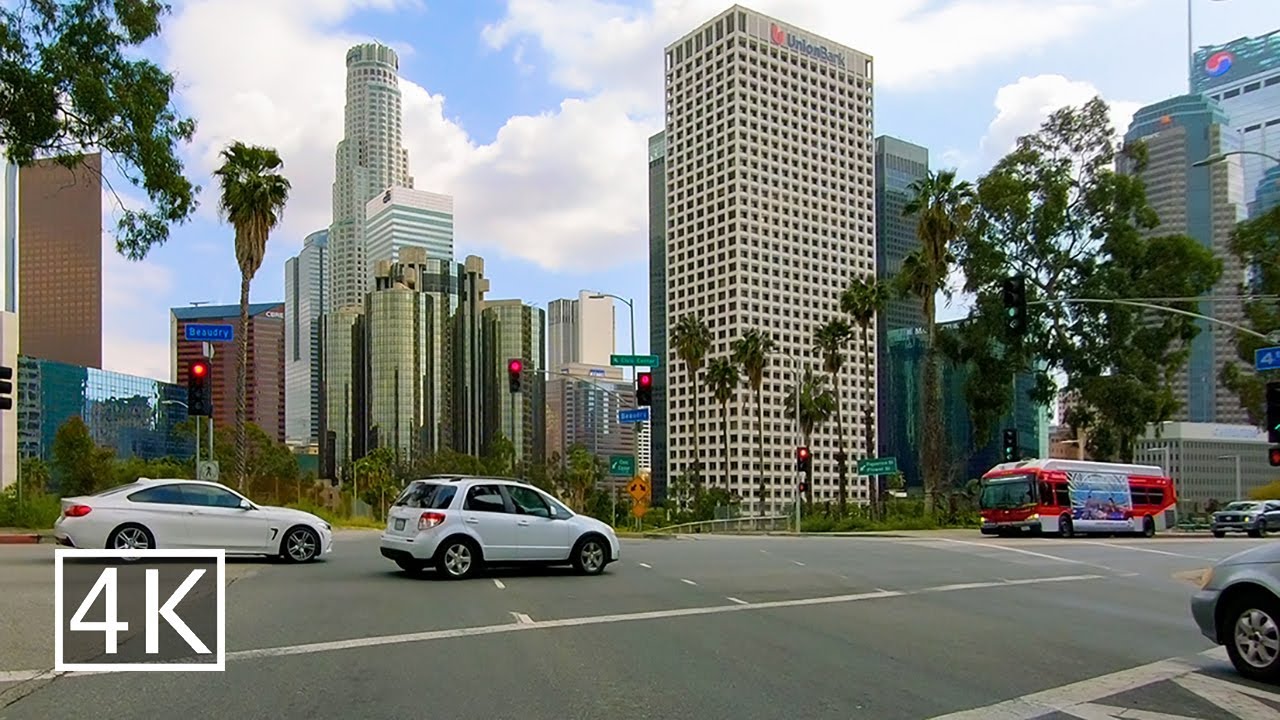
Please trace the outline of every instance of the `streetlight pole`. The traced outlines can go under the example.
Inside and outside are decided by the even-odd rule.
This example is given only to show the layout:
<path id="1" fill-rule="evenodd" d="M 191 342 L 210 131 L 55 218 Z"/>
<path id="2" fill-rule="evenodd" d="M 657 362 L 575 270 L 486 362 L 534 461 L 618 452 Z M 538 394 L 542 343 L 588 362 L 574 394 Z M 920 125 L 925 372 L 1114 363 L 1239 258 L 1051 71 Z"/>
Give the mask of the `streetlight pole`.
<path id="1" fill-rule="evenodd" d="M 1236 495 L 1235 499 L 1240 501 L 1243 497 L 1241 467 L 1241 457 L 1239 454 L 1218 456 L 1218 459 L 1234 459 L 1235 463 L 1235 475 Z"/>
<path id="2" fill-rule="evenodd" d="M 588 297 L 595 299 L 611 298 L 625 303 L 629 310 L 630 340 L 630 353 L 634 358 L 635 352 L 635 333 L 634 304 L 632 299 L 626 298 L 610 293 L 596 291 Z M 612 512 L 612 520 L 616 522 L 617 487 L 611 476 L 609 482 Z M 634 383 L 636 377 L 636 366 L 632 365 L 631 370 L 631 377 Z M 593 427 L 593 441 L 599 428 L 597 422 Z"/>
<path id="3" fill-rule="evenodd" d="M 1206 167 L 1224 161 L 1230 156 L 1243 155 L 1255 156 L 1265 158 L 1280 165 L 1280 158 L 1264 152 L 1249 150 L 1233 150 L 1233 151 L 1214 153 L 1199 161 L 1192 163 L 1192 167 Z"/>

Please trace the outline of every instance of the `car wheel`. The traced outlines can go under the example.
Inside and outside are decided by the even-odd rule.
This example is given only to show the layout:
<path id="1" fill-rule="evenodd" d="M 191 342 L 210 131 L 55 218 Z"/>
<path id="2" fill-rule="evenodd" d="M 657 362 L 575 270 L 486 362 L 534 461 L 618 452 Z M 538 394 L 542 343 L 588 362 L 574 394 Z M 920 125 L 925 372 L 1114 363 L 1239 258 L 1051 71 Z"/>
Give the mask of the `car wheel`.
<path id="1" fill-rule="evenodd" d="M 1225 531 L 1220 531 L 1216 530 L 1211 532 L 1214 538 L 1223 538 L 1227 535 Z"/>
<path id="2" fill-rule="evenodd" d="M 122 550 L 147 550 L 156 549 L 156 544 L 154 536 L 148 528 L 139 524 L 129 523 L 121 526 L 112 531 L 107 540 L 107 549 Z"/>
<path id="3" fill-rule="evenodd" d="M 438 552 L 437 569 L 446 579 L 457 580 L 467 579 L 474 576 L 479 570 L 482 559 L 480 551 L 474 541 L 464 537 L 454 537 L 445 541 Z"/>
<path id="4" fill-rule="evenodd" d="M 1059 534 L 1063 537 L 1070 538 L 1074 536 L 1074 531 L 1072 518 L 1064 514 L 1059 521 Z"/>
<path id="5" fill-rule="evenodd" d="M 1154 520 L 1151 516 L 1143 516 L 1142 533 L 1144 537 L 1151 538 L 1156 535 L 1156 526 Z"/>
<path id="6" fill-rule="evenodd" d="M 297 526 L 290 529 L 286 534 L 280 550 L 281 557 L 291 563 L 305 563 L 313 561 L 318 557 L 320 549 L 320 541 L 316 532 L 310 528 L 303 526 Z"/>
<path id="7" fill-rule="evenodd" d="M 607 546 L 602 538 L 596 535 L 589 535 L 578 542 L 573 554 L 573 566 L 577 572 L 588 575 L 597 575 L 602 573 L 607 563 L 608 553 Z"/>
<path id="8" fill-rule="evenodd" d="M 1252 528 L 1247 531 L 1247 535 L 1252 538 L 1259 538 L 1263 536 L 1263 531 L 1258 528 Z"/>
<path id="9" fill-rule="evenodd" d="M 1232 663 L 1240 674 L 1252 680 L 1270 683 L 1280 682 L 1280 599 L 1261 590 L 1249 594 L 1233 604 L 1233 609 L 1228 615 L 1228 623 L 1226 635 L 1226 647 Z"/>

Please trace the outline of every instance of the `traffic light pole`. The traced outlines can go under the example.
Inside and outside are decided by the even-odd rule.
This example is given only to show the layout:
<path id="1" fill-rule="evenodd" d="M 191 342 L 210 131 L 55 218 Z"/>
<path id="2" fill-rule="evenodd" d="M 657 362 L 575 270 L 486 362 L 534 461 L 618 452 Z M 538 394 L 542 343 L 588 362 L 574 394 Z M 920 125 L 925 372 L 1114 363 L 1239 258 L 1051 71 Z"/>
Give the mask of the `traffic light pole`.
<path id="1" fill-rule="evenodd" d="M 1217 318 L 1193 312 L 1139 300 L 1119 299 L 1075 298 L 1061 298 L 1036 300 L 1027 302 L 1027 306 L 1059 304 L 1109 304 L 1122 305 L 1167 312 L 1212 322 L 1267 341 L 1273 341 L 1272 337 L 1241 325 Z M 1201 302 L 1225 298 L 1203 297 L 1205 298 L 1171 298 L 1163 300 L 1172 301 Z"/>

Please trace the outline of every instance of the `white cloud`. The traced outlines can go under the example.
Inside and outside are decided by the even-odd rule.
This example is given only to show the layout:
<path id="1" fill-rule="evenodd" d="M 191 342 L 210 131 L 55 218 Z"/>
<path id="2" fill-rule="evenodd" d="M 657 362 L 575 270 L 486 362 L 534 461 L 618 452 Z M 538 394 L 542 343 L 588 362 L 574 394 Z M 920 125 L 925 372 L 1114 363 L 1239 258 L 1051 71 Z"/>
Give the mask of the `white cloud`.
<path id="1" fill-rule="evenodd" d="M 117 253 L 113 234 L 118 218 L 119 202 L 110 191 L 103 190 L 103 259 L 102 278 L 103 368 L 107 370 L 168 381 L 171 375 L 169 342 L 156 337 L 168 338 L 169 310 L 165 303 L 156 299 L 166 297 L 175 286 L 173 273 L 169 268 L 150 260 L 132 262 Z M 140 199 L 120 196 L 126 206 L 135 209 L 145 206 Z M 165 328 L 163 335 L 155 331 L 159 328 Z"/>
<path id="2" fill-rule="evenodd" d="M 1060 75 L 1040 75 L 1033 77 L 1022 77 L 1016 82 L 1002 87 L 997 91 L 994 103 L 997 113 L 981 142 L 981 154 L 987 168 L 1014 148 L 1018 138 L 1035 132 L 1050 114 L 1066 106 L 1079 106 L 1102 94 L 1089 82 L 1073 81 Z M 1125 132 L 1134 114 L 1145 103 L 1122 100 L 1108 100 L 1112 124 L 1119 135 Z"/>

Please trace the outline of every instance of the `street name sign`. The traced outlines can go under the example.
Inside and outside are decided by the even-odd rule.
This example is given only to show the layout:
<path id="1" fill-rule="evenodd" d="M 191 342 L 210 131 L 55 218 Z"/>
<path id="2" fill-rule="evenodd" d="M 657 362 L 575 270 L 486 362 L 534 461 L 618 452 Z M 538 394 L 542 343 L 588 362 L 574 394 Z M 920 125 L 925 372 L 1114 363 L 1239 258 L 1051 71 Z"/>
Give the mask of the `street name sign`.
<path id="1" fill-rule="evenodd" d="M 885 457 L 879 458 L 863 459 L 858 461 L 857 471 L 857 475 L 870 476 L 887 475 L 897 473 L 898 469 L 896 457 Z"/>
<path id="2" fill-rule="evenodd" d="M 624 477 L 634 476 L 636 463 L 634 456 L 622 455 L 614 455 L 609 457 L 609 473 L 611 476 Z"/>
<path id="3" fill-rule="evenodd" d="M 633 423 L 646 422 L 650 420 L 650 407 L 641 407 L 643 408 L 620 410 L 618 413 L 618 421 L 621 423 Z"/>
<path id="4" fill-rule="evenodd" d="M 1259 349 L 1255 351 L 1255 369 L 1260 372 L 1276 370 L 1280 370 L 1280 346 L 1274 346 Z"/>
<path id="5" fill-rule="evenodd" d="M 659 366 L 659 357 L 656 355 L 625 355 L 613 354 L 610 358 L 611 365 L 617 367 L 648 367 L 653 368 Z"/>
<path id="6" fill-rule="evenodd" d="M 231 342 L 234 338 L 234 326 L 229 324 L 186 324 L 184 331 L 185 340 L 193 342 Z"/>

